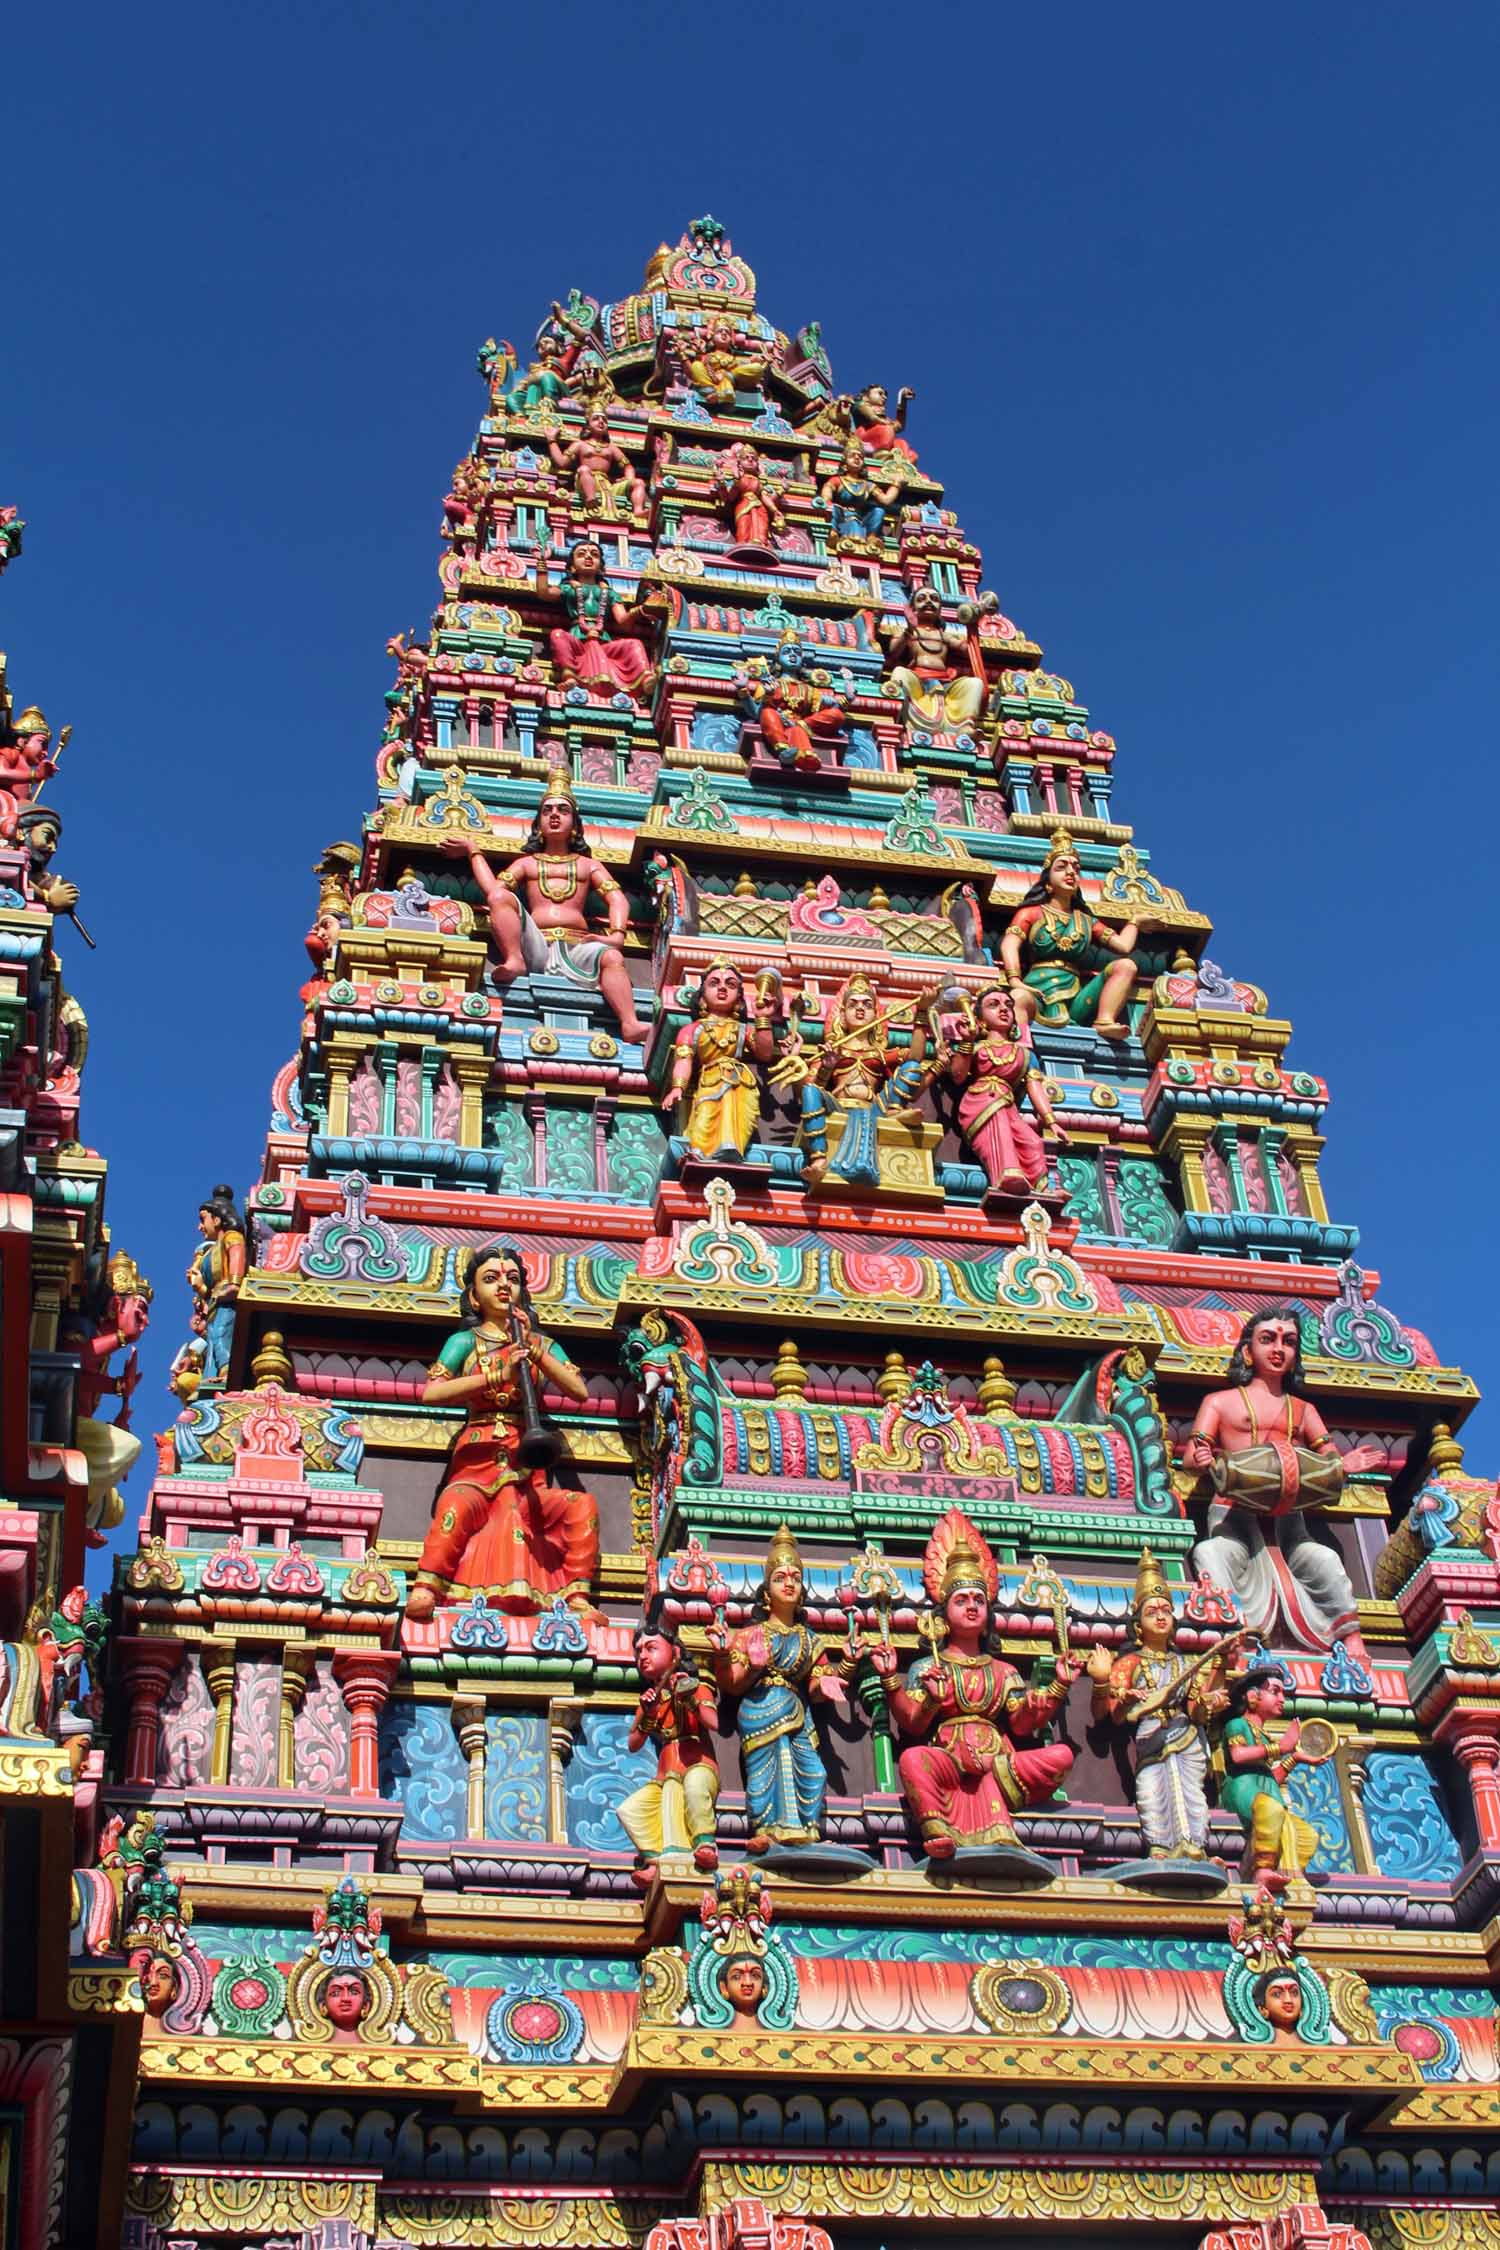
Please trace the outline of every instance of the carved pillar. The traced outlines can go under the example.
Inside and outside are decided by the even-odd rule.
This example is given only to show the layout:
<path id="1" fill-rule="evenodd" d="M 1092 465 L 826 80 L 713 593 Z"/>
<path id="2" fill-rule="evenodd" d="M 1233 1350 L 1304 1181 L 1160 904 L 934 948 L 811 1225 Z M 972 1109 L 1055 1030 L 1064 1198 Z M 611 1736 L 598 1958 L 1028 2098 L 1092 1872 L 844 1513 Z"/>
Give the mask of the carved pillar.
<path id="1" fill-rule="evenodd" d="M 348 1131 L 349 1092 L 351 1079 L 360 1059 L 360 1049 L 352 1039 L 335 1035 L 329 1043 L 327 1059 L 328 1083 L 328 1130 L 331 1135 L 343 1137 Z"/>
<path id="2" fill-rule="evenodd" d="M 201 1645 L 200 1656 L 205 1679 L 215 1710 L 210 1766 L 210 1780 L 212 1787 L 228 1786 L 232 1740 L 236 1654 L 234 1644 L 210 1640 Z"/>
<path id="3" fill-rule="evenodd" d="M 534 1183 L 538 1190 L 548 1185 L 546 1124 L 547 1097 L 537 1095 L 527 1095 L 522 1102 L 523 1113 L 532 1132 L 534 1149 L 533 1166 Z"/>
<path id="4" fill-rule="evenodd" d="M 1500 1764 L 1500 1745 L 1494 1733 L 1482 1728 L 1470 1727 L 1439 1735 L 1465 1769 L 1474 1806 L 1480 1848 L 1487 1852 L 1500 1852 Z"/>
<path id="5" fill-rule="evenodd" d="M 1286 1141 L 1287 1151 L 1297 1171 L 1304 1214 L 1320 1224 L 1328 1223 L 1328 1212 L 1317 1164 L 1323 1144 L 1321 1138 L 1303 1128 L 1288 1127 Z"/>
<path id="6" fill-rule="evenodd" d="M 483 1095 L 491 1070 L 490 1057 L 482 1051 L 460 1048 L 453 1051 L 451 1059 L 460 1090 L 459 1146 L 477 1149 L 483 1145 Z"/>
<path id="7" fill-rule="evenodd" d="M 396 1115 L 400 1050 L 395 1040 L 385 1039 L 378 1042 L 369 1052 L 380 1084 L 381 1096 L 381 1110 L 379 1130 L 383 1136 L 396 1135 Z"/>
<path id="8" fill-rule="evenodd" d="M 1011 808 L 1016 814 L 1028 814 L 1036 809 L 1033 799 L 1035 765 L 1028 759 L 1008 757 L 1004 765 L 1002 779 L 1010 798 Z"/>
<path id="9" fill-rule="evenodd" d="M 485 1757 L 487 1741 L 487 1721 L 485 1704 L 481 1698 L 455 1697 L 451 1709 L 451 1719 L 467 1764 L 467 1787 L 466 1834 L 473 1839 L 485 1834 Z"/>
<path id="10" fill-rule="evenodd" d="M 429 1140 L 435 1137 L 434 1116 L 436 1087 L 445 1056 L 441 1046 L 427 1045 L 420 1051 L 419 1059 L 421 1084 L 419 1122 L 421 1136 Z"/>
<path id="11" fill-rule="evenodd" d="M 549 1833 L 551 1841 L 560 1844 L 567 1842 L 565 1770 L 573 1750 L 576 1733 L 582 1714 L 582 1704 L 558 1698 L 549 1705 L 548 1720 L 549 1782 Z"/>
<path id="12" fill-rule="evenodd" d="M 289 1790 L 296 1786 L 295 1724 L 315 1670 L 315 1656 L 312 1650 L 300 1644 L 283 1647 L 281 1672 L 277 1756 L 277 1786 Z"/>
<path id="13" fill-rule="evenodd" d="M 1208 1120 L 1180 1115 L 1172 1120 L 1163 1141 L 1163 1152 L 1177 1163 L 1184 1208 L 1189 1213 L 1208 1213 L 1213 1207 L 1203 1167 L 1203 1154 L 1212 1129 Z"/>
<path id="14" fill-rule="evenodd" d="M 1252 1206 L 1245 1174 L 1239 1128 L 1235 1123 L 1225 1122 L 1214 1127 L 1211 1136 L 1224 1162 L 1229 1178 L 1233 1211 L 1249 1212 Z"/>
<path id="15" fill-rule="evenodd" d="M 1379 1868 L 1368 1826 L 1363 1801 L 1366 1782 L 1368 1752 L 1376 1746 L 1372 1738 L 1352 1737 L 1340 1743 L 1334 1758 L 1356 1870 L 1361 1873 L 1379 1873 Z"/>
<path id="16" fill-rule="evenodd" d="M 124 1678 L 128 1711 L 124 1778 L 127 1785 L 152 1786 L 157 1780 L 160 1706 L 186 1651 L 182 1642 L 164 1638 L 116 1639 L 111 1648 L 111 1656 Z"/>
<path id="17" fill-rule="evenodd" d="M 378 1720 L 400 1666 L 400 1651 L 375 1649 L 367 1650 L 341 1650 L 333 1656 L 332 1669 L 350 1716 L 349 1788 L 352 1796 L 371 1799 L 380 1796 Z"/>
<path id="18" fill-rule="evenodd" d="M 1261 1127 L 1259 1135 L 1259 1165 L 1270 1213 L 1284 1217 L 1289 1216 L 1286 1193 L 1278 1161 L 1278 1157 L 1286 1141 L 1285 1128 L 1272 1125 Z"/>
<path id="19" fill-rule="evenodd" d="M 593 1156 L 596 1185 L 607 1192 L 609 1183 L 609 1137 L 618 1104 L 613 1096 L 600 1095 L 595 1101 L 593 1123 Z"/>

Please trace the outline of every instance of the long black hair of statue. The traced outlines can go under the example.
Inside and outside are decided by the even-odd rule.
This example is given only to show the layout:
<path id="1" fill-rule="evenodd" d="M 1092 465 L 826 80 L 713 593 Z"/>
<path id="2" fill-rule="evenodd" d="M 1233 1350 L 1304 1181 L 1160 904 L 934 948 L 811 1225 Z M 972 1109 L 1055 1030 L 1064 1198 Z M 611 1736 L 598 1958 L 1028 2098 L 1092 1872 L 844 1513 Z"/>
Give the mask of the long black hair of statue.
<path id="1" fill-rule="evenodd" d="M 462 1276 L 462 1290 L 466 1321 L 470 1327 L 478 1327 L 479 1317 L 469 1293 L 475 1276 L 486 1261 L 496 1259 L 506 1262 L 513 1268 L 519 1284 L 518 1301 L 532 1326 L 536 1326 L 535 1313 L 521 1256 L 509 1242 L 497 1239 L 480 1246 L 471 1252 L 465 1263 Z"/>
<path id="2" fill-rule="evenodd" d="M 1281 1302 L 1255 1312 L 1244 1324 L 1230 1359 L 1228 1377 L 1230 1384 L 1236 1387 L 1246 1387 L 1254 1377 L 1248 1347 L 1256 1329 L 1271 1323 L 1289 1325 L 1296 1341 L 1293 1366 L 1284 1381 L 1284 1388 L 1290 1394 L 1302 1397 L 1308 1396 L 1302 1362 L 1302 1341 L 1300 1316 L 1295 1306 Z"/>

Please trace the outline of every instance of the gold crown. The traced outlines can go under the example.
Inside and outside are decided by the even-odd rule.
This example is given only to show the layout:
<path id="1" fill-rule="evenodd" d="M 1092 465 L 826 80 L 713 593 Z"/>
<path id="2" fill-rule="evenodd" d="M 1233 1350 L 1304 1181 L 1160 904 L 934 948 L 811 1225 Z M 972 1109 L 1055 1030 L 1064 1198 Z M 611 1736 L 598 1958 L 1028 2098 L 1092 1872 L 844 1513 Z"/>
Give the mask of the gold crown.
<path id="1" fill-rule="evenodd" d="M 49 724 L 40 708 L 34 704 L 26 708 L 14 722 L 14 731 L 17 736 L 39 733 L 50 733 Z"/>
<path id="2" fill-rule="evenodd" d="M 797 1542 L 790 1528 L 786 1523 L 782 1523 L 774 1535 L 767 1550 L 765 1573 L 768 1580 L 778 1568 L 789 1566 L 801 1570 L 802 1562 Z"/>
<path id="3" fill-rule="evenodd" d="M 940 1601 L 945 1603 L 960 1586 L 976 1588 L 989 1596 L 988 1576 L 983 1559 L 977 1547 L 968 1538 L 960 1536 L 952 1546 L 946 1559 L 941 1582 Z"/>
<path id="4" fill-rule="evenodd" d="M 857 972 L 848 978 L 839 997 L 843 999 L 856 992 L 864 992 L 874 998 L 877 994 L 877 987 L 869 975 L 863 972 Z"/>
<path id="5" fill-rule="evenodd" d="M 1170 1599 L 1168 1586 L 1152 1550 L 1148 1546 L 1141 1549 L 1133 1592 L 1132 1613 L 1137 1615 L 1148 1600 L 1160 1597 Z"/>
<path id="6" fill-rule="evenodd" d="M 149 1302 L 154 1294 L 152 1286 L 140 1271 L 133 1257 L 121 1249 L 110 1257 L 107 1271 L 111 1287 L 119 1295 L 139 1295 Z"/>
<path id="7" fill-rule="evenodd" d="M 1070 833 L 1064 828 L 1058 828 L 1051 837 L 1047 854 L 1043 864 L 1044 871 L 1048 868 L 1059 858 L 1065 856 L 1077 859 L 1077 847 Z"/>
<path id="8" fill-rule="evenodd" d="M 565 765 L 557 764 L 549 768 L 548 777 L 543 789 L 541 803 L 551 799 L 564 799 L 576 805 L 576 797 L 571 773 Z"/>

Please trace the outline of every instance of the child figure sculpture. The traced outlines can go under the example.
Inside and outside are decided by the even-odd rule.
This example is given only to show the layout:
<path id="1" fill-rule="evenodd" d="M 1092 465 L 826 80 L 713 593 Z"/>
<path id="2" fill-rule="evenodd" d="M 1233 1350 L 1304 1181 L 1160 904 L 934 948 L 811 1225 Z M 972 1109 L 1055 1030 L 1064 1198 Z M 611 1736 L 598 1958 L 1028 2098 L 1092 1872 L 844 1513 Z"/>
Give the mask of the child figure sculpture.
<path id="1" fill-rule="evenodd" d="M 635 1752 L 651 1741 L 659 1751 L 656 1776 L 621 1802 L 618 1818 L 638 1851 L 634 1879 L 647 1888 L 663 1852 L 692 1852 L 695 1867 L 708 1873 L 718 1866 L 715 1829 L 719 1776 L 714 1740 L 717 1701 L 712 1687 L 685 1662 L 675 1638 L 660 1628 L 644 1627 L 635 1636 L 635 1656 L 642 1687 L 626 1743 Z"/>

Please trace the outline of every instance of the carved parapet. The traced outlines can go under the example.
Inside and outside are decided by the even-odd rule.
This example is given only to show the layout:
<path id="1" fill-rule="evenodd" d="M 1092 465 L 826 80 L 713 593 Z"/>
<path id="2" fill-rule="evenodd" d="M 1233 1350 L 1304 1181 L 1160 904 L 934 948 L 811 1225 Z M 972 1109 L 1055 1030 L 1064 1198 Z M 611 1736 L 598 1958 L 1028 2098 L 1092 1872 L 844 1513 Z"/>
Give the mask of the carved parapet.
<path id="1" fill-rule="evenodd" d="M 829 2233 L 809 2220 L 770 2210 L 764 2202 L 752 2197 L 738 2197 L 702 2218 L 688 2218 L 660 2222 L 646 2235 L 645 2250 L 833 2250 Z"/>
<path id="2" fill-rule="evenodd" d="M 1369 2237 L 1351 2224 L 1331 2221 L 1318 2204 L 1295 2204 L 1253 2224 L 1235 2225 L 1207 2234 L 1200 2250 L 1370 2250 Z"/>

